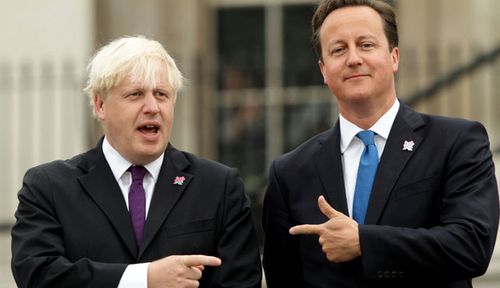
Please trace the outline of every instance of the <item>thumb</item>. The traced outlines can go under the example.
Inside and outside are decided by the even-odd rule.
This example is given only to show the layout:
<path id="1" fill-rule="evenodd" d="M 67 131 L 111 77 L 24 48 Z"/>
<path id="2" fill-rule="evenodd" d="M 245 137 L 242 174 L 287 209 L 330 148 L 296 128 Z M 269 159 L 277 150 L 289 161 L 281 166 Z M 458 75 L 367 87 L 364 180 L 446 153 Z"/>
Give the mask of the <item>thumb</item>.
<path id="1" fill-rule="evenodd" d="M 199 266 L 193 266 L 191 267 L 199 270 L 199 271 L 203 272 L 205 268 L 205 266 L 201 265 L 197 265 Z"/>
<path id="2" fill-rule="evenodd" d="M 330 219 L 336 217 L 339 212 L 337 211 L 332 207 L 331 207 L 325 199 L 323 195 L 320 195 L 318 199 L 318 205 L 320 209 L 321 212 Z"/>

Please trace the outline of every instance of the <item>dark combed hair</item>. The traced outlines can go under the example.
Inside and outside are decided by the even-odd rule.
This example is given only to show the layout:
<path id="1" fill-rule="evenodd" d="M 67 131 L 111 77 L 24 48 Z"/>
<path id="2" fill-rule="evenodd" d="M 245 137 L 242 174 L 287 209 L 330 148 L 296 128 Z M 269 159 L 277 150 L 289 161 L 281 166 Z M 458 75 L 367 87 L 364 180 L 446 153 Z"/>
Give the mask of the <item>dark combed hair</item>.
<path id="1" fill-rule="evenodd" d="M 383 20 L 384 26 L 384 31 L 388 41 L 390 50 L 398 46 L 399 42 L 396 19 L 395 13 L 391 5 L 384 1 L 380 0 L 322 0 L 316 9 L 312 19 L 312 40 L 314 49 L 321 60 L 321 45 L 319 35 L 321 27 L 324 21 L 331 12 L 338 9 L 351 6 L 366 6 L 372 8 L 380 15 Z"/>

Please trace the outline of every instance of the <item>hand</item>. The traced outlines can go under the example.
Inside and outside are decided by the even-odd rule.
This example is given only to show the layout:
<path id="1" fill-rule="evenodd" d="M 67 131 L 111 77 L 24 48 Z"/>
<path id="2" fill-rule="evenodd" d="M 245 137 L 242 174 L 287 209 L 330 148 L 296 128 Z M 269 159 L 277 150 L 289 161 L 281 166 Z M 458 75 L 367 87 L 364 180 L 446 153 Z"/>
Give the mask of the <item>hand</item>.
<path id="1" fill-rule="evenodd" d="M 153 262 L 149 265 L 148 272 L 148 288 L 160 288 L 171 287 L 188 288 L 192 287 L 195 288 L 199 286 L 198 280 L 202 277 L 202 272 L 205 266 L 221 266 L 221 260 L 217 257 L 201 255 L 176 255 L 174 256 L 169 256 Z"/>
<path id="2" fill-rule="evenodd" d="M 318 205 L 321 211 L 329 220 L 323 224 L 313 225 L 308 224 L 295 226 L 290 229 L 289 233 L 293 235 L 304 234 L 315 234 L 319 235 L 319 242 L 322 247 L 322 249 L 329 261 L 338 263 L 349 261 L 357 257 L 361 256 L 361 251 L 359 241 L 358 223 L 353 220 L 342 213 L 337 211 L 327 203 L 323 196 L 318 197 Z"/>

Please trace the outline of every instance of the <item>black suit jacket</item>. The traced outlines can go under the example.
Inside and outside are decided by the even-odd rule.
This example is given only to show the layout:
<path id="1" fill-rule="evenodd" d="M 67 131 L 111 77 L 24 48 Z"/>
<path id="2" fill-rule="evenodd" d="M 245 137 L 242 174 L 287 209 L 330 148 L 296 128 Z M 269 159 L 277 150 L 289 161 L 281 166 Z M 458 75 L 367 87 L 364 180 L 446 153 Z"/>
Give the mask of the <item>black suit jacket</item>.
<path id="1" fill-rule="evenodd" d="M 20 287 L 117 287 L 127 264 L 153 261 L 169 255 L 190 254 L 214 255 L 222 259 L 222 266 L 215 268 L 206 267 L 199 287 L 260 287 L 261 279 L 260 259 L 255 231 L 248 201 L 244 193 L 243 184 L 236 170 L 177 150 L 168 146 L 156 185 L 145 225 L 141 248 L 137 251 L 134 233 L 123 195 L 105 159 L 100 143 L 95 149 L 65 161 L 57 161 L 28 170 L 24 178 L 23 186 L 19 193 L 19 205 L 15 215 L 17 220 L 12 229 L 12 268 L 15 280 Z M 173 185 L 175 176 L 185 176 L 184 185 Z"/>
<path id="2" fill-rule="evenodd" d="M 269 183 L 264 204 L 263 224 L 265 233 L 264 266 L 269 287 L 470 287 L 471 279 L 486 272 L 493 249 L 497 233 L 499 214 L 499 202 L 493 162 L 485 129 L 480 123 L 420 114 L 401 104 L 381 158 L 368 207 L 365 225 L 358 226 L 362 256 L 352 261 L 337 264 L 329 262 L 321 249 L 316 235 L 291 236 L 287 230 L 294 225 L 324 223 L 327 219 L 320 211 L 317 204 L 317 197 L 322 194 L 335 209 L 348 215 L 340 150 L 340 130 L 338 122 L 330 131 L 319 134 L 291 152 L 275 160 L 271 166 Z M 415 143 L 413 151 L 402 150 L 404 141 L 411 141 Z"/>

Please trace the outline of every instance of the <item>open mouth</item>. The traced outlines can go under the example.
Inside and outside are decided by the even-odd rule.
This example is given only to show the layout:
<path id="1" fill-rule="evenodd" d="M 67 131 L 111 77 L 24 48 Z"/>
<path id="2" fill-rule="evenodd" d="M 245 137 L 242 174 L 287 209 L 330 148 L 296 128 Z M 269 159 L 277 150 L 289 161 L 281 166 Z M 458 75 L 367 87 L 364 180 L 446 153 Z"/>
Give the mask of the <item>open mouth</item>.
<path id="1" fill-rule="evenodd" d="M 138 128 L 139 131 L 145 134 L 154 134 L 158 133 L 159 130 L 159 126 L 155 125 L 143 125 Z"/>

